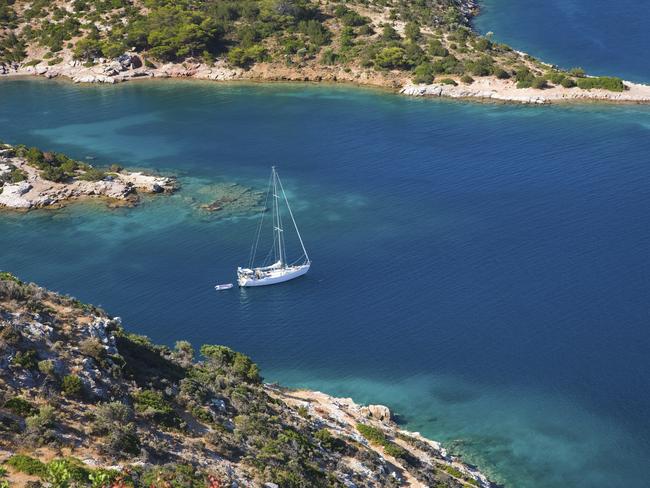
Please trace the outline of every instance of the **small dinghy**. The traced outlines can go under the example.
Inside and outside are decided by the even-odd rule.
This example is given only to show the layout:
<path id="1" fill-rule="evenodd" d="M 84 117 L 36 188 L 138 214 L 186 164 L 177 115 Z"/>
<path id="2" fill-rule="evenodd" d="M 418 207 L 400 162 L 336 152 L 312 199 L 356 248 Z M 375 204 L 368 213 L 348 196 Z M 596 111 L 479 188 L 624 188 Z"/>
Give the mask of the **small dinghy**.
<path id="1" fill-rule="evenodd" d="M 220 291 L 230 289 L 234 286 L 233 285 L 232 283 L 227 283 L 229 284 L 219 284 L 214 287 L 216 291 Z"/>

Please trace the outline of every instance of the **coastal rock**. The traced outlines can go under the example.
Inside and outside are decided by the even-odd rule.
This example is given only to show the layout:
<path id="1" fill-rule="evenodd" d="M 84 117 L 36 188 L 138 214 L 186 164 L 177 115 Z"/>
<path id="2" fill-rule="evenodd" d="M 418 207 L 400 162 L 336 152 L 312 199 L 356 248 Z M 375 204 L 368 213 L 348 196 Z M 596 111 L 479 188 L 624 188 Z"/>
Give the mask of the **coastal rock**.
<path id="1" fill-rule="evenodd" d="M 74 83 L 102 83 L 113 84 L 117 82 L 117 80 L 111 76 L 101 75 L 96 75 L 88 74 L 74 77 L 73 80 Z"/>
<path id="2" fill-rule="evenodd" d="M 172 192 L 175 188 L 175 181 L 173 178 L 147 175 L 141 172 L 133 172 L 131 173 L 122 173 L 118 174 L 118 179 L 124 183 L 132 186 L 138 189 L 144 190 L 150 193 Z"/>
<path id="3" fill-rule="evenodd" d="M 381 421 L 382 422 L 386 422 L 390 421 L 392 416 L 389 408 L 383 405 L 369 405 L 366 407 L 361 407 L 360 412 L 363 416 Z"/>
<path id="4" fill-rule="evenodd" d="M 36 71 L 36 74 L 40 75 L 44 75 L 48 70 L 48 66 L 44 65 L 39 65 L 35 67 Z"/>
<path id="5" fill-rule="evenodd" d="M 135 54 L 129 53 L 125 53 L 117 58 L 116 61 L 121 65 L 121 70 L 136 69 L 142 67 L 142 62 L 139 56 Z"/>
<path id="6" fill-rule="evenodd" d="M 13 184 L 5 184 L 2 189 L 2 193 L 0 195 L 0 204 L 12 208 L 20 208 L 27 209 L 33 207 L 33 202 L 23 196 L 31 190 L 32 186 L 29 182 L 24 181 Z"/>

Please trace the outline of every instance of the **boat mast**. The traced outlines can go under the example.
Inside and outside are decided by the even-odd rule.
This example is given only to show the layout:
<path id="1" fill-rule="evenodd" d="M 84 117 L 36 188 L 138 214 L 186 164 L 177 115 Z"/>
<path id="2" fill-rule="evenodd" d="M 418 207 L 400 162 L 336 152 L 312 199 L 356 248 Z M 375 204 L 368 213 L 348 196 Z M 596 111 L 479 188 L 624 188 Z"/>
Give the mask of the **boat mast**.
<path id="1" fill-rule="evenodd" d="M 310 262 L 309 257 L 303 242 L 301 235 L 299 231 L 294 217 L 290 206 L 285 192 L 281 181 L 274 169 L 275 176 L 278 182 L 288 210 L 296 232 L 298 236 L 307 264 Z"/>
<path id="2" fill-rule="evenodd" d="M 279 261 L 282 267 L 285 263 L 286 257 L 286 251 L 284 247 L 284 241 L 281 216 L 280 214 L 279 203 L 280 196 L 278 192 L 278 177 L 274 165 L 272 168 L 273 185 L 274 207 L 273 205 L 274 219 L 274 246 L 276 249 L 275 257 L 277 262 Z"/>

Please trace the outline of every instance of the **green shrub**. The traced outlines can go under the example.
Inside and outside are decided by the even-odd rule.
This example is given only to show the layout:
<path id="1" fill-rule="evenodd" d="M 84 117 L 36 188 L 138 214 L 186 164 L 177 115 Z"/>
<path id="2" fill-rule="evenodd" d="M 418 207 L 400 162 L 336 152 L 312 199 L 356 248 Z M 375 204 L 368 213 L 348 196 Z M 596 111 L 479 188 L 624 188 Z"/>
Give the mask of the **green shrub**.
<path id="1" fill-rule="evenodd" d="M 83 398 L 84 392 L 83 384 L 82 380 L 77 376 L 71 375 L 67 375 L 63 377 L 61 384 L 61 390 L 64 395 L 71 398 L 79 399 Z"/>
<path id="2" fill-rule="evenodd" d="M 225 373 L 231 373 L 239 379 L 249 383 L 258 384 L 262 381 L 258 366 L 247 356 L 224 346 L 214 345 L 203 345 L 200 350 L 201 354 L 208 359 L 209 364 Z"/>
<path id="3" fill-rule="evenodd" d="M 121 456 L 137 454 L 140 452 L 140 441 L 138 438 L 136 426 L 133 422 L 135 416 L 132 408 L 120 402 L 101 403 L 95 412 L 95 418 L 93 422 L 93 433 L 107 437 L 102 444 L 102 450 L 107 454 L 114 456 Z"/>
<path id="4" fill-rule="evenodd" d="M 510 74 L 502 68 L 495 66 L 492 73 L 496 78 L 501 79 L 508 79 L 510 78 Z"/>
<path id="5" fill-rule="evenodd" d="M 4 407 L 16 415 L 23 417 L 27 417 L 38 413 L 38 409 L 33 406 L 30 402 L 20 397 L 13 397 L 5 402 Z"/>
<path id="6" fill-rule="evenodd" d="M 357 430 L 369 441 L 374 444 L 383 445 L 387 440 L 384 433 L 379 429 L 370 425 L 366 424 L 358 423 L 356 426 Z"/>
<path id="7" fill-rule="evenodd" d="M 563 73 L 555 71 L 550 71 L 552 72 L 549 72 L 545 75 L 548 80 L 552 83 L 556 85 L 558 85 L 562 83 L 562 82 L 566 77 Z"/>
<path id="8" fill-rule="evenodd" d="M 433 68 L 431 64 L 426 62 L 417 66 L 414 71 L 414 76 L 413 81 L 416 83 L 430 84 L 434 81 Z"/>
<path id="9" fill-rule="evenodd" d="M 246 68 L 255 63 L 263 61 L 266 59 L 267 55 L 266 49 L 260 45 L 254 45 L 247 48 L 234 48 L 229 51 L 227 57 L 229 63 L 235 66 Z"/>
<path id="10" fill-rule="evenodd" d="M 471 84 L 475 81 L 471 76 L 467 75 L 463 75 L 460 79 L 461 82 L 465 84 Z"/>
<path id="11" fill-rule="evenodd" d="M 6 462 L 7 465 L 19 472 L 34 476 L 38 476 L 42 477 L 46 475 L 47 471 L 46 465 L 39 460 L 23 454 L 14 454 Z"/>
<path id="12" fill-rule="evenodd" d="M 400 446 L 394 443 L 389 443 L 384 446 L 384 452 L 388 455 L 397 458 L 404 458 L 408 456 L 408 452 Z"/>
<path id="13" fill-rule="evenodd" d="M 585 70 L 579 67 L 574 67 L 569 70 L 569 73 L 571 76 L 580 78 L 585 76 Z"/>
<path id="14" fill-rule="evenodd" d="M 378 52 L 375 58 L 375 64 L 378 68 L 389 69 L 394 69 L 404 67 L 406 64 L 406 53 L 404 49 L 400 47 L 386 47 Z"/>
<path id="15" fill-rule="evenodd" d="M 141 478 L 142 486 L 162 486 L 172 488 L 204 488 L 206 485 L 205 477 L 190 464 L 168 464 L 170 465 L 152 467 L 144 472 Z"/>
<path id="16" fill-rule="evenodd" d="M 51 484 L 52 488 L 68 488 L 71 477 L 71 474 L 65 461 L 61 460 L 54 460 L 48 464 L 45 479 L 47 482 Z"/>
<path id="17" fill-rule="evenodd" d="M 592 89 L 602 89 L 617 92 L 621 92 L 625 90 L 625 86 L 621 78 L 613 77 L 589 77 L 587 78 L 578 78 L 577 85 L 579 88 L 587 90 Z"/>
<path id="18" fill-rule="evenodd" d="M 94 338 L 88 338 L 81 341 L 79 345 L 79 350 L 83 355 L 91 357 L 99 361 L 106 356 L 106 351 L 102 343 L 98 339 Z"/>
<path id="19" fill-rule="evenodd" d="M 31 350 L 21 351 L 17 351 L 11 362 L 12 365 L 26 369 L 36 369 L 38 363 L 36 350 Z"/>
<path id="20" fill-rule="evenodd" d="M 331 49 L 325 49 L 322 54 L 320 60 L 321 64 L 326 65 L 335 65 L 338 59 L 338 55 Z"/>
<path id="21" fill-rule="evenodd" d="M 448 56 L 449 52 L 442 44 L 440 40 L 435 39 L 430 41 L 427 47 L 427 51 L 431 56 L 444 57 Z"/>
<path id="22" fill-rule="evenodd" d="M 112 485 L 113 482 L 117 476 L 118 472 L 113 470 L 98 469 L 88 474 L 88 478 L 91 483 L 91 488 L 106 488 Z"/>
<path id="23" fill-rule="evenodd" d="M 567 77 L 561 81 L 561 85 L 565 88 L 572 88 L 577 86 L 577 85 L 574 79 Z"/>
<path id="24" fill-rule="evenodd" d="M 543 89 L 548 88 L 548 84 L 546 78 L 542 77 L 535 77 L 533 81 L 532 82 L 532 88 L 539 89 Z"/>
<path id="25" fill-rule="evenodd" d="M 166 427 L 178 427 L 180 420 L 171 404 L 165 399 L 161 393 L 154 390 L 144 390 L 134 395 L 135 407 L 136 411 L 141 414 L 151 418 L 155 422 Z"/>
<path id="26" fill-rule="evenodd" d="M 55 370 L 54 366 L 54 362 L 51 360 L 43 360 L 38 362 L 38 368 L 40 372 L 46 375 L 50 376 L 54 376 Z"/>
<path id="27" fill-rule="evenodd" d="M 440 84 L 448 85 L 457 86 L 457 82 L 454 80 L 450 78 L 444 78 L 440 80 L 439 81 Z"/>

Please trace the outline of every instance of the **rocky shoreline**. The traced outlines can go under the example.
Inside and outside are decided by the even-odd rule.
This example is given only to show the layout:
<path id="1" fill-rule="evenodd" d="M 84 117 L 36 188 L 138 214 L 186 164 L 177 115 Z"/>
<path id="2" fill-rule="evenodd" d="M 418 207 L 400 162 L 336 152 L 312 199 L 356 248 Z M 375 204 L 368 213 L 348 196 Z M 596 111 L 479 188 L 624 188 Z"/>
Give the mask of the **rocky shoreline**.
<path id="1" fill-rule="evenodd" d="M 259 63 L 248 69 L 230 67 L 223 59 L 210 66 L 200 62 L 168 63 L 155 68 L 145 67 L 137 54 L 121 56 L 122 60 L 103 60 L 98 64 L 89 68 L 71 59 L 61 65 L 49 66 L 44 62 L 35 66 L 13 65 L 0 67 L 0 78 L 36 76 L 48 79 L 63 78 L 79 84 L 115 84 L 134 80 L 155 79 L 188 79 L 223 82 L 241 81 L 256 82 L 325 82 L 384 88 L 406 96 L 492 101 L 537 105 L 544 104 L 594 102 L 638 104 L 650 104 L 650 85 L 641 84 L 624 81 L 625 89 L 622 93 L 600 89 L 565 88 L 561 86 L 554 86 L 543 89 L 517 88 L 515 80 L 503 80 L 492 76 L 479 78 L 467 85 L 454 77 L 446 78 L 456 83 L 413 84 L 401 71 L 383 72 L 360 69 L 347 69 L 332 66 L 293 68 L 270 63 Z"/>
<path id="2" fill-rule="evenodd" d="M 15 210 L 27 210 L 46 207 L 61 207 L 72 201 L 87 198 L 102 198 L 110 201 L 115 206 L 132 206 L 138 202 L 140 193 L 149 194 L 170 193 L 176 190 L 176 182 L 174 178 L 150 175 L 139 172 L 130 172 L 119 168 L 94 181 L 81 179 L 86 171 L 78 170 L 76 176 L 60 182 L 52 181 L 45 178 L 39 169 L 29 164 L 26 159 L 15 154 L 13 146 L 3 145 L 0 149 L 0 207 Z M 8 181 L 3 184 L 2 177 L 12 172 L 20 174 L 19 181 Z"/>
<path id="3" fill-rule="evenodd" d="M 0 464 L 11 487 L 80 486 L 131 486 L 141 488 L 153 486 L 214 487 L 374 487 L 401 486 L 422 488 L 430 486 L 496 488 L 482 473 L 451 455 L 438 443 L 402 429 L 391 420 L 391 411 L 383 405 L 361 406 L 350 400 L 308 390 L 294 390 L 263 383 L 256 365 L 247 357 L 224 346 L 202 345 L 200 361 L 194 360 L 194 348 L 182 340 L 172 349 L 152 343 L 148 338 L 127 332 L 118 319 L 95 307 L 22 281 L 8 273 L 0 271 Z"/>
<path id="4" fill-rule="evenodd" d="M 486 476 L 473 466 L 467 464 L 457 457 L 450 455 L 440 443 L 426 438 L 420 434 L 402 429 L 393 421 L 389 408 L 383 405 L 359 405 L 350 398 L 339 398 L 317 391 L 284 389 L 267 384 L 267 390 L 290 406 L 297 408 L 306 408 L 309 414 L 320 423 L 340 435 L 348 436 L 366 445 L 380 454 L 386 456 L 381 447 L 368 442 L 358 431 L 356 427 L 361 423 L 369 423 L 377 426 L 388 433 L 397 445 L 409 451 L 422 462 L 456 474 L 455 479 L 486 488 L 496 487 Z M 411 476 L 400 459 L 389 457 L 390 461 L 404 474 L 403 480 L 407 486 L 427 488 L 427 486 Z"/>

